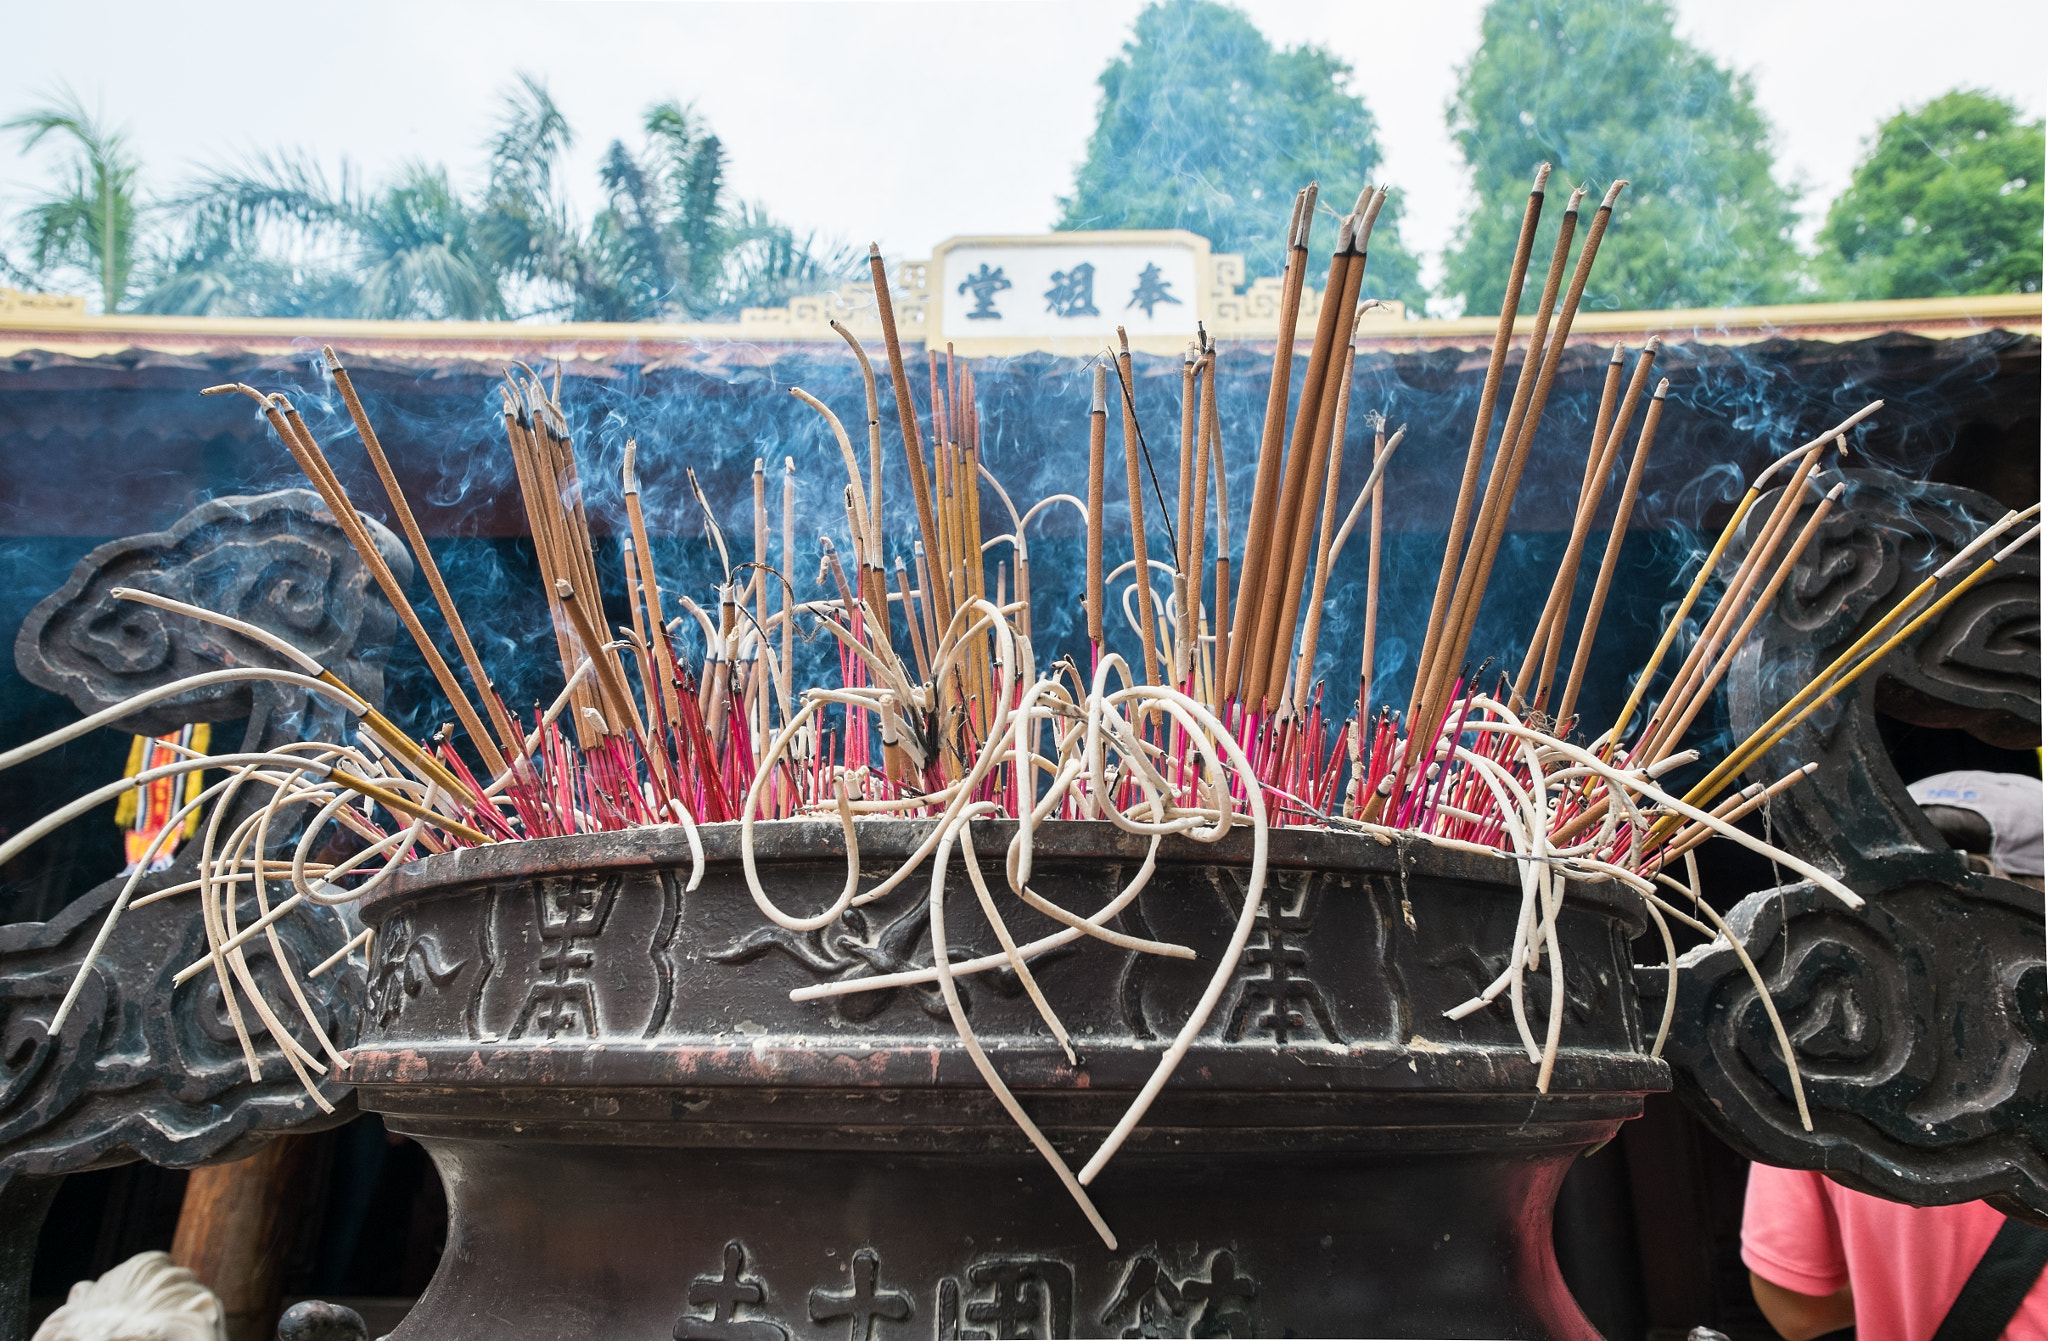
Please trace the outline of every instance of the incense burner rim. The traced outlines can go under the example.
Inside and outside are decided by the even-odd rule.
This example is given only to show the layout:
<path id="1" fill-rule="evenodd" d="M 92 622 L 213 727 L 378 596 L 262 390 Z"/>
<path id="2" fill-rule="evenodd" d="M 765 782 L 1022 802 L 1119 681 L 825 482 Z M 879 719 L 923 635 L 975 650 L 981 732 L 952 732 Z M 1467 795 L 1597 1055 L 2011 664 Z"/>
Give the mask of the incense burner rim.
<path id="1" fill-rule="evenodd" d="M 415 859 L 355 905 L 365 921 L 375 924 L 417 900 L 445 896 L 476 885 L 572 871 L 591 874 L 691 866 L 693 859 L 687 833 L 680 824 L 493 843 Z M 1293 827 L 1269 830 L 1267 862 L 1270 870 L 1321 870 L 1489 885 L 1517 891 L 1520 881 L 1518 860 L 1440 844 L 1421 836 Z M 1143 861 L 1150 839 L 1100 820 L 1050 820 L 1033 826 L 1033 861 L 1107 860 L 1134 863 Z M 758 820 L 753 827 L 756 867 L 785 862 L 845 861 L 846 851 L 839 821 L 821 819 Z M 1249 866 L 1255 837 L 1247 824 L 1211 844 L 1171 834 L 1159 843 L 1160 866 Z M 940 821 L 934 819 L 857 819 L 861 861 L 901 862 L 911 856 Z M 1641 899 L 1619 883 L 1572 880 L 1567 883 L 1566 902 L 1615 917 L 1633 938 L 1648 929 Z M 697 825 L 706 872 L 739 867 L 743 859 L 741 823 L 728 821 Z M 984 868 L 1006 848 L 1018 826 L 1013 819 L 972 820 L 969 830 Z"/>

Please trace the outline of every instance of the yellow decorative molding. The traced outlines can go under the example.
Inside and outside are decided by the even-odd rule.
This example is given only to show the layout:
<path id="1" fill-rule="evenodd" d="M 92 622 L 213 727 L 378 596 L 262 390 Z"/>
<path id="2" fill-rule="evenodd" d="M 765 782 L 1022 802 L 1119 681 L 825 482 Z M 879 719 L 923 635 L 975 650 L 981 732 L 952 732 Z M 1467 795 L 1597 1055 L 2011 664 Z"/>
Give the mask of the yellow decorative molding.
<path id="1" fill-rule="evenodd" d="M 0 286 L 0 318 L 19 315 L 44 316 L 60 314 L 85 316 L 86 300 L 83 296 L 24 292 L 10 287 Z"/>
<path id="2" fill-rule="evenodd" d="M 898 262 L 892 272 L 892 294 L 900 336 L 907 345 L 954 343 L 960 354 L 976 357 L 1042 352 L 1086 356 L 1111 343 L 1119 320 L 1131 325 L 1134 350 L 1173 355 L 1185 348 L 1198 320 L 1222 343 L 1269 344 L 1276 339 L 1282 285 L 1272 276 L 1245 283 L 1243 256 L 1210 252 L 1206 240 L 1186 231 L 1133 231 L 949 238 L 927 259 Z M 872 284 L 864 280 L 776 307 L 745 309 L 733 323 L 580 323 L 446 322 L 88 315 L 81 297 L 0 290 L 0 358 L 37 350 L 88 358 L 140 350 L 175 356 L 200 356 L 232 351 L 268 358 L 293 358 L 326 341 L 361 358 L 497 364 L 514 357 L 592 366 L 666 358 L 670 352 L 709 351 L 783 345 L 840 346 L 829 324 L 836 319 L 872 347 L 881 337 Z M 1943 339 L 1995 327 L 2038 336 L 2042 329 L 2042 297 L 2036 293 L 1858 303 L 1821 303 L 1742 308 L 1579 313 L 1573 332 L 1575 342 L 1637 341 L 1654 333 L 1673 343 L 1742 344 L 1777 337 L 1841 342 L 1896 331 Z M 1187 287 L 1149 332 L 1106 291 L 1085 331 L 997 334 L 956 321 L 948 334 L 947 299 L 957 315 L 975 300 L 943 291 L 947 260 L 955 255 L 1030 258 L 1040 248 L 1065 256 L 1121 254 L 1140 259 L 1177 256 Z M 1367 310 L 1357 328 L 1361 349 L 1483 348 L 1497 326 L 1493 316 L 1411 320 L 1398 302 Z M 1024 305 L 1045 302 L 1035 279 L 1006 291 L 1009 313 L 1053 326 Z M 1306 342 L 1314 331 L 1322 294 L 1305 290 L 1296 339 Z M 1526 335 L 1534 321 L 1524 316 L 1515 329 Z"/>

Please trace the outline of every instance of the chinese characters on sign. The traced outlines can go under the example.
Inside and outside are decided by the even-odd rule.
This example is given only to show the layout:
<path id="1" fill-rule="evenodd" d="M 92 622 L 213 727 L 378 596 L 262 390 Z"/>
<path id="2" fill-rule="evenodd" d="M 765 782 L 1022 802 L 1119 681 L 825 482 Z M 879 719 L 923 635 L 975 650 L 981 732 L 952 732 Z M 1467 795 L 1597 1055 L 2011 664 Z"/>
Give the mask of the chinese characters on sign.
<path id="1" fill-rule="evenodd" d="M 1140 273 L 1138 285 L 1133 291 L 1130 302 L 1127 306 L 1132 308 L 1143 307 L 1147 317 L 1153 316 L 1155 307 L 1161 303 L 1180 305 L 1181 300 L 1170 293 L 1171 284 L 1161 278 L 1158 264 L 1147 264 Z"/>
<path id="2" fill-rule="evenodd" d="M 972 292 L 976 304 L 966 317 L 971 320 L 999 320 L 1002 315 L 995 307 L 995 296 L 1013 286 L 1001 267 L 992 268 L 984 262 L 978 272 L 960 283 L 955 291 L 962 294 Z"/>
<path id="3" fill-rule="evenodd" d="M 1094 265 L 1082 261 L 1067 271 L 1054 271 L 1052 275 L 1053 287 L 1046 291 L 1047 310 L 1060 317 L 1100 316 L 1093 300 Z"/>
<path id="4" fill-rule="evenodd" d="M 1201 307 L 1202 256 L 1197 246 L 1140 234 L 1132 241 L 1104 240 L 1100 234 L 1080 242 L 1066 242 L 1056 235 L 1045 241 L 968 239 L 948 246 L 938 260 L 943 298 L 939 335 L 947 339 L 1035 339 L 1049 337 L 1091 342 L 1112 339 L 1119 324 L 1133 337 L 1193 337 Z"/>

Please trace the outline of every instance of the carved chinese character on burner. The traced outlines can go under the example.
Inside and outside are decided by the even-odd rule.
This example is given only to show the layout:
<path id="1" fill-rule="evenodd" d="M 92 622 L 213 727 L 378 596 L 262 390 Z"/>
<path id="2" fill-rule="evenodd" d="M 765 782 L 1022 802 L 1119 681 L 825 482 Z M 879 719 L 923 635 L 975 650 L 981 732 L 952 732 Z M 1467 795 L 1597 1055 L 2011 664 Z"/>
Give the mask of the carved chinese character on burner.
<path id="1" fill-rule="evenodd" d="M 596 881 L 547 881 L 535 889 L 538 929 L 544 948 L 537 965 L 541 973 L 553 975 L 533 981 L 510 1034 L 513 1039 L 536 1034 L 551 1040 L 565 1034 L 581 1034 L 594 1040 L 599 1034 L 595 990 L 587 972 L 595 962 L 595 952 L 589 943 L 601 936 L 621 888 L 618 876 Z"/>
<path id="2" fill-rule="evenodd" d="M 1169 1278 L 1155 1257 L 1142 1255 L 1133 1260 L 1116 1294 L 1100 1315 L 1100 1322 L 1107 1327 L 1123 1326 L 1116 1334 L 1121 1337 L 1152 1338 L 1183 1336 L 1185 1330 L 1183 1297 L 1178 1284 Z"/>
<path id="3" fill-rule="evenodd" d="M 848 1319 L 848 1341 L 875 1341 L 879 1321 L 900 1322 L 909 1320 L 914 1313 L 911 1297 L 905 1292 L 878 1288 L 880 1256 L 871 1249 L 862 1249 L 854 1254 L 849 1267 L 851 1280 L 850 1288 L 835 1290 L 818 1287 L 810 1292 L 808 1304 L 810 1317 L 814 1324 Z"/>
<path id="4" fill-rule="evenodd" d="M 1013 1338 L 1070 1338 L 1073 1334 L 1074 1271 L 1069 1263 L 1050 1257 L 995 1257 L 972 1263 L 967 1273 L 970 1288 L 987 1293 L 962 1301 L 960 1283 L 950 1276 L 941 1281 L 938 1293 L 937 1334 L 942 1341 L 1008 1341 Z"/>
<path id="5" fill-rule="evenodd" d="M 746 1251 L 741 1241 L 733 1240 L 725 1245 L 722 1276 L 701 1275 L 694 1278 L 688 1289 L 687 1300 L 692 1307 L 710 1306 L 713 1313 L 707 1318 L 686 1314 L 679 1318 L 672 1333 L 676 1341 L 788 1341 L 789 1331 L 773 1319 L 741 1319 L 736 1316 L 743 1307 L 757 1308 L 766 1303 L 766 1290 L 758 1278 L 745 1277 Z"/>
<path id="6" fill-rule="evenodd" d="M 1212 1255 L 1208 1264 L 1208 1279 L 1204 1281 L 1189 1280 L 1181 1285 L 1181 1292 L 1189 1308 L 1191 1320 L 1190 1337 L 1248 1337 L 1258 1334 L 1253 1302 L 1257 1295 L 1257 1284 L 1251 1277 L 1238 1275 L 1235 1255 L 1226 1249 Z"/>
<path id="7" fill-rule="evenodd" d="M 1245 1337 L 1258 1334 L 1255 1307 L 1257 1284 L 1250 1276 L 1239 1274 L 1237 1258 L 1230 1250 L 1220 1250 L 1210 1255 L 1205 1268 L 1207 1279 L 1196 1276 L 1176 1281 L 1155 1255 L 1142 1253 L 1133 1259 L 1115 1295 L 1098 1317 L 1104 1328 L 1121 1328 L 1114 1334 L 1128 1338 L 1187 1337 Z"/>
<path id="8" fill-rule="evenodd" d="M 1268 1035 L 1283 1046 L 1292 1039 L 1318 1033 L 1323 1041 L 1342 1043 L 1327 1001 L 1319 985 L 1307 975 L 1308 955 L 1306 945 L 1322 896 L 1323 879 L 1314 875 L 1304 878 L 1291 907 L 1275 912 L 1275 901 L 1284 891 L 1270 888 L 1260 904 L 1257 936 L 1247 945 L 1242 961 L 1247 974 L 1239 980 L 1237 996 L 1226 1022 L 1225 1037 L 1231 1042 L 1242 1041 L 1248 1032 Z"/>

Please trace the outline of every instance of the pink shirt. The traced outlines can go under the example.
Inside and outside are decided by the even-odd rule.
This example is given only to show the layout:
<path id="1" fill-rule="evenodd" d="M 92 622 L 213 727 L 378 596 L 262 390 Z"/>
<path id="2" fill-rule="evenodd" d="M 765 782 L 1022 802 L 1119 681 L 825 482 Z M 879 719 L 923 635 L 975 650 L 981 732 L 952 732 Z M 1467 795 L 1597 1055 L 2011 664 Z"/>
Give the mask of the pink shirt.
<path id="1" fill-rule="evenodd" d="M 1817 1173 L 1751 1165 L 1742 1231 L 1743 1260 L 1759 1277 L 1797 1293 L 1825 1296 L 1852 1282 L 1858 1341 L 1929 1341 L 2007 1217 L 1983 1201 L 1925 1209 L 1906 1206 L 1850 1190 Z M 2008 1341 L 2048 1341 L 2048 1273 L 2043 1274 L 2002 1336 Z"/>

